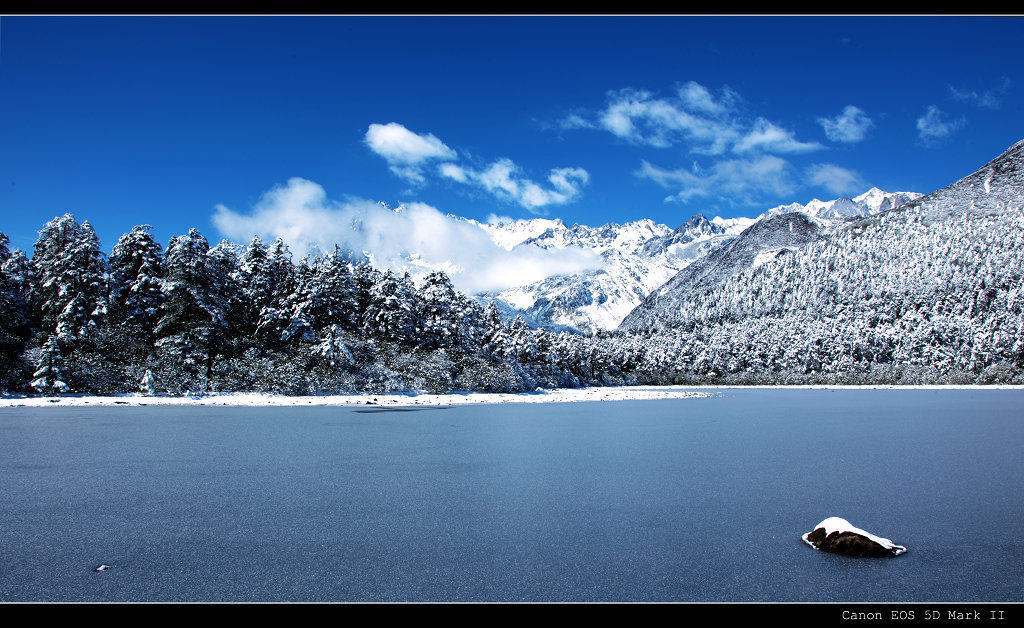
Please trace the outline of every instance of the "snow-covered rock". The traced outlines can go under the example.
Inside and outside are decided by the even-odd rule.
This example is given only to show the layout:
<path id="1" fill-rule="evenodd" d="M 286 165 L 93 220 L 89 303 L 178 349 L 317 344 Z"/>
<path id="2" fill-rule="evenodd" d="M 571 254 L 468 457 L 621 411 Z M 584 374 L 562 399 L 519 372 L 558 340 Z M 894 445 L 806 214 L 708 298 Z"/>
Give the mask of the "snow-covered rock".
<path id="1" fill-rule="evenodd" d="M 894 544 L 890 539 L 879 537 L 855 527 L 846 520 L 839 517 L 829 517 L 817 525 L 813 531 L 807 533 L 802 536 L 804 542 L 818 550 L 858 557 L 890 557 L 897 556 L 906 552 L 906 547 Z"/>

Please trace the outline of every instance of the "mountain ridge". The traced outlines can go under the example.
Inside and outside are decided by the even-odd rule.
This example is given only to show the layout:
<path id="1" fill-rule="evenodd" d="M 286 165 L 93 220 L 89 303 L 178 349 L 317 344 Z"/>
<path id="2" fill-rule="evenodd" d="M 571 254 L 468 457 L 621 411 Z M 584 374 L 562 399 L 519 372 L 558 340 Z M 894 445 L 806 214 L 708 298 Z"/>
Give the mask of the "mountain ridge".
<path id="1" fill-rule="evenodd" d="M 622 343 L 642 345 L 650 377 L 662 383 L 819 381 L 913 383 L 991 383 L 1012 380 L 1024 365 L 1024 149 L 1023 140 L 963 178 L 912 201 L 844 225 L 787 254 L 745 266 L 725 267 L 710 281 L 695 285 L 673 279 L 662 293 L 631 312 L 620 328 Z"/>
<path id="2" fill-rule="evenodd" d="M 555 329 L 570 328 L 588 332 L 614 329 L 655 290 L 692 263 L 704 257 L 737 237 L 752 225 L 767 218 L 792 213 L 804 214 L 821 228 L 832 229 L 848 221 L 895 207 L 921 195 L 913 192 L 886 192 L 873 187 L 853 199 L 841 198 L 830 201 L 812 200 L 805 205 L 796 203 L 774 207 L 752 218 L 709 219 L 698 212 L 674 229 L 647 219 L 623 223 L 608 223 L 597 228 L 576 224 L 568 226 L 561 220 L 539 219 L 533 236 L 520 240 L 518 244 L 557 248 L 578 246 L 599 252 L 605 260 L 601 268 L 572 275 L 556 275 L 535 283 L 483 296 L 488 301 L 504 303 L 503 310 L 508 316 L 521 315 L 533 325 Z M 498 241 L 508 243 L 512 239 L 500 223 L 486 226 Z M 511 230 L 521 234 L 531 221 L 515 221 Z M 843 212 L 831 211 L 837 204 L 843 204 Z"/>

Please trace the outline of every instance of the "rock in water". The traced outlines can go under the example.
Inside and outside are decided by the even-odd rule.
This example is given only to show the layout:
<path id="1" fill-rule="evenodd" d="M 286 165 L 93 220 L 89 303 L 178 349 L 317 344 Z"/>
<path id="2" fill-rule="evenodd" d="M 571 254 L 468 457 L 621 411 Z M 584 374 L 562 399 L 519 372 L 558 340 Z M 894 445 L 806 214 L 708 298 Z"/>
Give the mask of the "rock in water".
<path id="1" fill-rule="evenodd" d="M 905 547 L 895 544 L 889 539 L 878 537 L 853 526 L 843 518 L 835 517 L 830 517 L 818 524 L 814 530 L 802 536 L 803 541 L 816 549 L 856 557 L 888 557 L 897 556 L 908 551 Z"/>

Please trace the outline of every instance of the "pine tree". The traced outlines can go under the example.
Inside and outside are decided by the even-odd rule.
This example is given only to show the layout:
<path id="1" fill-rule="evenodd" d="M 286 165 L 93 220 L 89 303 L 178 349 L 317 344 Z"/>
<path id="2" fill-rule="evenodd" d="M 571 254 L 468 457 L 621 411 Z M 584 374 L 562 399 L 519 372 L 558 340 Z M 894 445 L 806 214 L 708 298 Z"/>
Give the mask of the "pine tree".
<path id="1" fill-rule="evenodd" d="M 345 342 L 345 332 L 341 326 L 335 324 L 322 331 L 320 342 L 312 348 L 312 354 L 321 360 L 331 368 L 338 368 L 355 364 L 355 359 Z"/>
<path id="2" fill-rule="evenodd" d="M 267 259 L 252 277 L 252 293 L 258 312 L 256 336 L 264 346 L 273 348 L 279 345 L 292 317 L 288 306 L 288 302 L 296 288 L 296 270 L 292 260 L 292 256 L 286 244 L 278 237 L 268 250 Z"/>
<path id="3" fill-rule="evenodd" d="M 313 268 L 314 273 L 307 288 L 306 312 L 315 331 L 319 331 L 336 324 L 350 330 L 358 329 L 358 286 L 356 278 L 350 265 L 341 253 L 340 249 L 336 246 L 333 255 L 318 262 Z"/>
<path id="4" fill-rule="evenodd" d="M 56 337 L 51 336 L 43 346 L 41 351 L 37 369 L 34 374 L 30 386 L 41 393 L 61 393 L 71 391 L 70 386 L 63 381 L 64 361 Z"/>
<path id="5" fill-rule="evenodd" d="M 25 314 L 31 325 L 38 322 L 38 307 L 37 302 L 39 282 L 35 267 L 31 259 L 27 257 L 25 253 L 19 249 L 14 249 L 0 266 L 0 270 L 6 278 L 10 286 L 25 304 Z"/>
<path id="6" fill-rule="evenodd" d="M 210 249 L 207 253 L 210 274 L 217 289 L 218 299 L 223 308 L 224 314 L 223 328 L 225 337 L 222 347 L 230 353 L 241 353 L 252 344 L 252 332 L 255 315 L 245 293 L 245 280 L 240 261 L 243 250 L 238 246 L 223 239 L 218 245 Z"/>
<path id="7" fill-rule="evenodd" d="M 376 270 L 366 261 L 354 266 L 353 273 L 354 287 L 353 285 L 354 306 L 349 319 L 345 320 L 342 324 L 351 329 L 356 330 L 361 329 L 366 312 L 369 308 L 371 297 L 371 291 L 380 276 L 380 272 Z"/>
<path id="8" fill-rule="evenodd" d="M 444 348 L 457 346 L 460 340 L 459 297 L 446 274 L 440 270 L 427 275 L 418 293 L 418 316 L 422 331 L 421 344 L 426 348 Z"/>
<path id="9" fill-rule="evenodd" d="M 139 390 L 143 395 L 152 396 L 156 394 L 156 380 L 154 375 L 150 369 L 147 369 L 139 383 Z"/>
<path id="10" fill-rule="evenodd" d="M 139 329 L 147 338 L 151 337 L 159 316 L 164 295 L 162 282 L 163 270 L 160 246 L 153 238 L 150 232 L 152 227 L 148 225 L 140 225 L 132 228 L 129 233 L 122 235 L 113 249 L 109 260 L 110 292 L 110 315 L 114 324 L 130 325 Z"/>
<path id="11" fill-rule="evenodd" d="M 22 364 L 19 357 L 24 347 L 30 331 L 30 315 L 23 288 L 18 275 L 12 276 L 12 272 L 19 273 L 25 257 L 18 250 L 14 255 L 7 249 L 8 237 L 0 232 L 0 388 L 9 388 L 17 386 L 17 380 L 22 369 Z"/>
<path id="12" fill-rule="evenodd" d="M 488 354 L 498 358 L 505 358 L 511 355 L 510 344 L 510 339 L 507 326 L 503 320 L 497 306 L 492 302 L 487 305 L 482 316 L 482 323 L 483 331 L 481 341 L 483 350 Z"/>
<path id="13" fill-rule="evenodd" d="M 50 221 L 41 231 L 35 246 L 33 263 L 39 275 L 39 301 L 44 329 L 52 330 L 56 325 L 57 319 L 71 301 L 81 294 L 88 316 L 98 323 L 106 313 L 104 261 L 98 238 L 88 221 L 79 224 L 70 213 Z"/>
<path id="14" fill-rule="evenodd" d="M 388 271 L 381 275 L 370 290 L 370 297 L 364 317 L 363 328 L 370 337 L 401 343 L 411 342 L 414 336 L 417 323 L 414 310 L 415 302 L 415 289 L 408 274 L 401 278 L 397 278 Z"/>
<path id="15" fill-rule="evenodd" d="M 209 389 L 214 357 L 224 350 L 228 340 L 228 333 L 226 312 L 227 304 L 220 289 L 222 284 L 208 253 L 210 249 L 208 242 L 194 227 L 185 235 L 172 238 L 168 245 L 165 260 L 164 304 L 155 332 L 160 346 L 181 358 L 185 365 L 196 368 L 205 363 L 206 385 Z"/>
<path id="16" fill-rule="evenodd" d="M 312 296 L 316 286 L 317 273 L 307 259 L 303 259 L 296 270 L 295 289 L 284 298 L 283 311 L 288 320 L 287 324 L 279 337 L 280 341 L 289 344 L 296 345 L 303 341 L 314 341 L 316 337 L 313 326 L 312 301 Z"/>
<path id="17" fill-rule="evenodd" d="M 98 330 L 94 319 L 88 313 L 88 303 L 83 293 L 78 293 L 65 307 L 61 314 L 57 317 L 56 326 L 53 337 L 63 351 L 71 352 L 82 342 L 95 336 Z"/>
<path id="18" fill-rule="evenodd" d="M 509 353 L 521 362 L 532 362 L 537 360 L 537 346 L 533 331 L 529 326 L 521 317 L 517 315 L 510 327 L 509 334 Z"/>

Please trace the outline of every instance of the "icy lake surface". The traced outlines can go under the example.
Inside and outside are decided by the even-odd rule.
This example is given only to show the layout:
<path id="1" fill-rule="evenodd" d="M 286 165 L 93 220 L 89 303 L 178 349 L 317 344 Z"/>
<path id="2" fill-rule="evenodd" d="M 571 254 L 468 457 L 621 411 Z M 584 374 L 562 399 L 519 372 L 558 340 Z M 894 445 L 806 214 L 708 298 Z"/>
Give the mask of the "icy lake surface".
<path id="1" fill-rule="evenodd" d="M 0 600 L 386 600 L 1023 601 L 1024 591 L 1024 390 L 726 390 L 705 399 L 471 406 L 387 413 L 340 407 L 286 408 L 177 407 L 0 408 Z M 802 543 L 799 536 L 833 514 L 910 549 L 894 559 L 852 559 L 819 552 Z"/>

